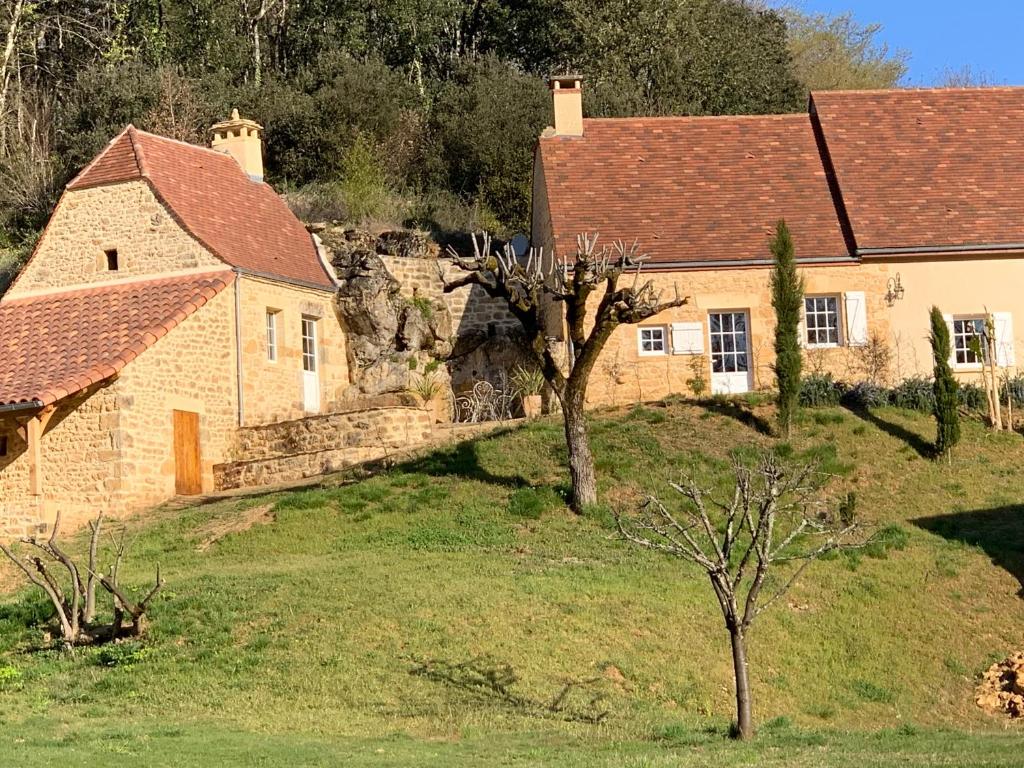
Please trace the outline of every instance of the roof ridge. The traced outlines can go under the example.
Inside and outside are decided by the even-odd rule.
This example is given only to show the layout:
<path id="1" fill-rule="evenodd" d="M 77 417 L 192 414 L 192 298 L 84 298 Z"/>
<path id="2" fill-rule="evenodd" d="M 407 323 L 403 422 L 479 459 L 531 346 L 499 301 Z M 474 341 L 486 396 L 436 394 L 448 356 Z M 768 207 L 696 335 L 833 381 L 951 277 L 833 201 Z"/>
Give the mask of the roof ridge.
<path id="1" fill-rule="evenodd" d="M 877 95 L 887 94 L 900 95 L 918 93 L 968 93 L 991 92 L 1015 92 L 1024 91 L 1024 85 L 997 85 L 993 86 L 918 86 L 903 88 L 875 89 L 833 89 L 811 90 L 811 96 L 820 95 L 866 94 Z"/>
<path id="2" fill-rule="evenodd" d="M 127 134 L 132 146 L 133 153 L 141 176 L 145 178 L 150 178 L 148 171 L 142 146 L 138 139 L 138 131 L 133 124 L 129 123 L 126 129 Z"/>
<path id="3" fill-rule="evenodd" d="M 221 268 L 205 268 L 201 270 L 167 274 L 157 277 L 144 275 L 122 280 L 115 280 L 45 289 L 0 298 L 0 307 L 9 307 L 13 305 L 32 302 L 42 298 L 54 298 L 96 292 L 111 288 L 125 288 L 147 286 L 179 281 L 184 282 L 185 278 L 200 279 L 205 277 L 234 275 L 234 271 L 229 267 Z"/>
<path id="4" fill-rule="evenodd" d="M 229 154 L 205 145 L 197 144 L 183 140 L 165 136 L 158 134 L 135 128 L 135 134 L 148 138 L 185 147 L 190 149 L 197 150 L 212 154 L 220 158 L 232 158 Z"/>
<path id="5" fill-rule="evenodd" d="M 788 120 L 807 119 L 808 115 L 806 111 L 787 113 L 728 115 L 677 115 L 655 116 L 605 117 L 586 117 L 583 122 L 634 123 L 648 122 L 693 121 L 713 121 L 736 120 L 752 121 L 763 120 Z"/>

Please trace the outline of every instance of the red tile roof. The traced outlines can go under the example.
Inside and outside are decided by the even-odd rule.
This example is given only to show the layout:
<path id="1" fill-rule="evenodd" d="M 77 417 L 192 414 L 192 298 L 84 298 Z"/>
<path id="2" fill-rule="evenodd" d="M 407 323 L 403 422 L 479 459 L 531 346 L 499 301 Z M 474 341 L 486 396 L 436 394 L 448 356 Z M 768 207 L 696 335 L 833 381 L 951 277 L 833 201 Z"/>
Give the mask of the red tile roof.
<path id="1" fill-rule="evenodd" d="M 156 279 L 98 285 L 0 301 L 0 405 L 38 401 L 47 405 L 109 378 L 234 281 L 234 273 L 228 270 L 196 273 Z"/>
<path id="2" fill-rule="evenodd" d="M 829 151 L 858 249 L 890 248 L 939 249 L 945 246 L 1005 245 L 1024 242 L 1024 88 L 975 88 L 813 93 L 812 99 Z"/>
<path id="3" fill-rule="evenodd" d="M 810 122 L 807 115 L 788 116 L 606 119 L 586 119 L 583 137 L 542 137 L 539 148 L 559 256 L 573 254 L 577 233 L 598 231 L 603 241 L 636 239 L 653 262 L 688 262 L 770 259 L 768 245 L 778 219 L 785 218 L 792 231 L 799 257 L 845 258 L 849 255 Z"/>
<path id="4" fill-rule="evenodd" d="M 183 226 L 209 250 L 230 265 L 262 274 L 298 281 L 330 289 L 334 285 L 320 260 L 311 236 L 268 184 L 250 179 L 231 156 L 210 149 L 149 134 L 129 126 L 104 149 L 67 187 L 71 191 L 144 178 Z"/>

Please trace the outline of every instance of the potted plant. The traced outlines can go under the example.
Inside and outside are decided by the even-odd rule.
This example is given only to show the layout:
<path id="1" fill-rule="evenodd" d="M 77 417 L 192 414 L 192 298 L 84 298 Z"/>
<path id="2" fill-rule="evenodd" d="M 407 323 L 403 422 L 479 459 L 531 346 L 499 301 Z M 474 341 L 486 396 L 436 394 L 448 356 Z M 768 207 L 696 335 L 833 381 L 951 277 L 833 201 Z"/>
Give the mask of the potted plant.
<path id="1" fill-rule="evenodd" d="M 441 381 L 431 372 L 419 375 L 413 382 L 409 390 L 419 398 L 424 408 L 432 411 L 435 423 L 450 421 L 450 408 L 444 392 L 445 387 Z"/>
<path id="2" fill-rule="evenodd" d="M 512 370 L 511 383 L 522 404 L 523 413 L 526 418 L 535 418 L 541 415 L 542 407 L 541 392 L 545 382 L 540 369 L 518 365 Z"/>

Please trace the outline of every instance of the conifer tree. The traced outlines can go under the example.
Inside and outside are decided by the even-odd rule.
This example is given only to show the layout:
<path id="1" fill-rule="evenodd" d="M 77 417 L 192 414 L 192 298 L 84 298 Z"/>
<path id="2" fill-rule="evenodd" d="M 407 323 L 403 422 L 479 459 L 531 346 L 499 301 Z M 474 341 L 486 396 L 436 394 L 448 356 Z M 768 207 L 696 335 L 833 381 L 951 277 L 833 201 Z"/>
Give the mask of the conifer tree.
<path id="1" fill-rule="evenodd" d="M 772 303 L 776 318 L 774 346 L 776 358 L 774 367 L 778 390 L 778 414 L 780 435 L 785 438 L 789 437 L 799 398 L 802 362 L 799 335 L 799 326 L 804 294 L 804 280 L 797 272 L 793 241 L 785 221 L 779 220 L 776 234 L 770 246 L 774 262 L 771 279 Z"/>
<path id="2" fill-rule="evenodd" d="M 934 361 L 934 379 L 933 386 L 935 398 L 934 412 L 937 424 L 937 435 L 935 445 L 935 451 L 938 456 L 946 455 L 960 440 L 960 431 L 958 405 L 958 385 L 949 363 L 951 352 L 949 329 L 943 316 L 938 307 L 933 306 L 930 311 L 930 322 L 931 326 L 930 339 Z"/>

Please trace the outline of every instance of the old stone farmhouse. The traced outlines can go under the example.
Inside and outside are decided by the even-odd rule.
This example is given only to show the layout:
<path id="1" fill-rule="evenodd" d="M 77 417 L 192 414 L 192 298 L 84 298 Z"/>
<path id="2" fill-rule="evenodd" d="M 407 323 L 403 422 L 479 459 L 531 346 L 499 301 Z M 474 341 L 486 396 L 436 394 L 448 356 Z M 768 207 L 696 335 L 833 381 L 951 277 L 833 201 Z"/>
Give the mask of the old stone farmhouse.
<path id="1" fill-rule="evenodd" d="M 255 428 L 334 409 L 349 385 L 345 335 L 335 308 L 336 281 L 314 239 L 263 179 L 259 125 L 235 115 L 212 129 L 212 149 L 170 140 L 127 127 L 68 185 L 29 262 L 0 303 L 0 521 L 10 533 L 50 520 L 58 507 L 71 519 L 105 509 L 129 510 L 214 487 L 214 467 L 232 459 L 239 447 L 281 438 Z"/>
<path id="2" fill-rule="evenodd" d="M 563 260 L 572 257 L 578 232 L 597 232 L 605 240 L 637 240 L 650 259 L 648 275 L 666 291 L 677 285 L 691 303 L 640 326 L 617 328 L 597 369 L 590 395 L 595 402 L 621 402 L 687 391 L 687 381 L 701 371 L 715 393 L 739 393 L 771 384 L 773 316 L 769 296 L 769 241 L 780 217 L 788 222 L 807 284 L 803 333 L 809 369 L 827 370 L 844 379 L 864 378 L 865 347 L 873 336 L 891 350 L 891 379 L 930 374 L 932 362 L 927 339 L 929 309 L 934 303 L 946 313 L 955 347 L 952 363 L 959 376 L 978 376 L 981 366 L 968 344 L 988 316 L 994 318 L 998 364 L 1011 369 L 1020 350 L 1015 324 L 1024 314 L 1024 146 L 1018 129 L 1024 119 L 1024 88 L 951 89 L 813 93 L 806 115 L 584 119 L 579 77 L 553 78 L 554 125 L 539 138 L 534 167 L 533 243 Z"/>

